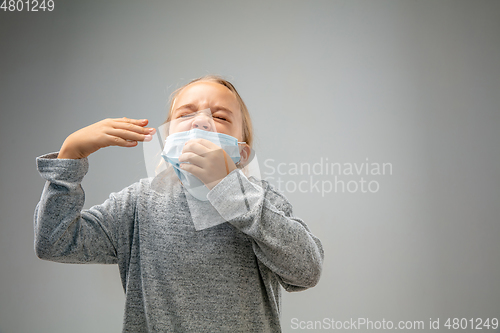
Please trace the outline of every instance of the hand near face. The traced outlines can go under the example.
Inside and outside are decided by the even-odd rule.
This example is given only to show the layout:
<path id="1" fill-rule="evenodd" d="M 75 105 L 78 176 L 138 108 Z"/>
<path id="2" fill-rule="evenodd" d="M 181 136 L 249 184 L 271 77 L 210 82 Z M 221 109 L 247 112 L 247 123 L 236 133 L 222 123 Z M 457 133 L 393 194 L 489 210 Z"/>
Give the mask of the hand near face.
<path id="1" fill-rule="evenodd" d="M 226 169 L 226 164 L 223 149 L 214 143 L 205 139 L 194 139 L 188 141 L 183 148 L 182 153 L 179 157 L 180 167 L 184 170 L 188 171 L 202 181 L 210 190 L 214 187 L 224 178 L 237 167 L 229 156 L 226 157 L 228 169 L 228 172 Z"/>

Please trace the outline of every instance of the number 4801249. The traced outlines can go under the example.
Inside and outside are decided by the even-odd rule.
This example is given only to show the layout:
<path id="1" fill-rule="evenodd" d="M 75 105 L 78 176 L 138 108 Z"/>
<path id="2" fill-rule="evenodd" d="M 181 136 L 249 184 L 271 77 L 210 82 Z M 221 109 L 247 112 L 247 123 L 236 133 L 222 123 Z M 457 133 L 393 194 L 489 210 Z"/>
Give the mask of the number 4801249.
<path id="1" fill-rule="evenodd" d="M 13 12 L 15 11 L 19 12 L 24 11 L 29 11 L 33 12 L 40 11 L 53 11 L 55 6 L 54 0 L 44 0 L 40 1 L 36 0 L 4 0 L 0 6 L 0 10 Z"/>
<path id="2" fill-rule="evenodd" d="M 499 327 L 499 322 L 497 318 L 488 318 L 484 320 L 480 318 L 448 318 L 444 325 L 446 327 L 449 329 L 491 329 L 495 330 Z"/>

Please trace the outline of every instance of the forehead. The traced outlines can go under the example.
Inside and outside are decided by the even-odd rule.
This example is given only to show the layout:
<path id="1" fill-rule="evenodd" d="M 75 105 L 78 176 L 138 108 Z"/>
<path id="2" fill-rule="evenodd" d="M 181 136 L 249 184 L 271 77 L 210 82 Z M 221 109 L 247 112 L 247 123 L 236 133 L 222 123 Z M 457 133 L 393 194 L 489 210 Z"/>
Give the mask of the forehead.
<path id="1" fill-rule="evenodd" d="M 208 107 L 217 105 L 221 105 L 235 111 L 239 109 L 239 103 L 234 93 L 224 86 L 216 82 L 203 81 L 190 84 L 180 91 L 174 102 L 174 108 L 182 105 L 188 103 L 198 104 L 202 107 Z"/>

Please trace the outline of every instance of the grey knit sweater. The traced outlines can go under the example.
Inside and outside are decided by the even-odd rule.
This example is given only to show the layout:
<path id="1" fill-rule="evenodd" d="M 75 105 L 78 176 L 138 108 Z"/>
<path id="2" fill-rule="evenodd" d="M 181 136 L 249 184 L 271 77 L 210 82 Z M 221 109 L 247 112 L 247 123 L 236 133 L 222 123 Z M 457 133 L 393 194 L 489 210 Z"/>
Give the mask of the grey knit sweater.
<path id="1" fill-rule="evenodd" d="M 36 158 L 38 170 L 46 183 L 34 215 L 35 251 L 40 259 L 66 263 L 85 263 L 118 264 L 122 283 L 126 298 L 123 332 L 280 332 L 280 284 L 286 291 L 300 291 L 316 285 L 320 276 L 323 259 L 323 250 L 319 239 L 313 235 L 302 220 L 293 216 L 291 204 L 266 182 L 248 178 L 238 169 L 233 171 L 209 192 L 207 204 L 227 222 L 195 229 L 190 208 L 188 194 L 176 178 L 165 176 L 153 188 L 151 179 L 144 179 L 111 196 L 102 204 L 83 211 L 84 192 L 80 184 L 88 169 L 88 159 L 70 160 L 57 158 L 57 152 Z"/>

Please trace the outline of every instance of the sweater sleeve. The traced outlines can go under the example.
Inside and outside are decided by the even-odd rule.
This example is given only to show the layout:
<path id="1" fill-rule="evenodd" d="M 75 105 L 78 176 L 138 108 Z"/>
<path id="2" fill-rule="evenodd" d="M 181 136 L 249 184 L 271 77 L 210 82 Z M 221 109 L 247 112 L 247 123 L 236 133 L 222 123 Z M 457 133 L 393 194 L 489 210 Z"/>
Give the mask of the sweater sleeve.
<path id="1" fill-rule="evenodd" d="M 317 237 L 313 235 L 305 223 L 299 218 L 293 216 L 291 205 L 285 197 L 274 190 L 267 182 L 263 181 L 258 185 L 248 179 L 241 170 L 236 169 L 217 184 L 208 194 L 208 199 L 223 218 L 235 227 L 253 239 L 253 246 L 256 257 L 267 267 L 276 274 L 281 285 L 288 291 L 300 291 L 314 286 L 318 283 L 321 273 L 324 254 L 321 242 Z"/>
<path id="2" fill-rule="evenodd" d="M 37 158 L 37 167 L 40 174 L 46 181 L 40 200 L 35 209 L 34 220 L 34 242 L 35 252 L 38 257 L 45 260 L 67 263 L 91 263 L 112 264 L 117 263 L 117 257 L 120 245 L 119 236 L 119 224 L 130 224 L 134 216 L 134 191 L 132 186 L 118 193 L 112 193 L 106 201 L 87 210 L 82 210 L 84 203 L 84 192 L 81 186 L 81 182 L 88 170 L 88 158 L 78 159 L 57 159 L 57 153 L 52 153 Z"/>

